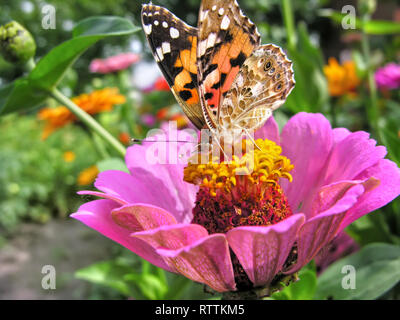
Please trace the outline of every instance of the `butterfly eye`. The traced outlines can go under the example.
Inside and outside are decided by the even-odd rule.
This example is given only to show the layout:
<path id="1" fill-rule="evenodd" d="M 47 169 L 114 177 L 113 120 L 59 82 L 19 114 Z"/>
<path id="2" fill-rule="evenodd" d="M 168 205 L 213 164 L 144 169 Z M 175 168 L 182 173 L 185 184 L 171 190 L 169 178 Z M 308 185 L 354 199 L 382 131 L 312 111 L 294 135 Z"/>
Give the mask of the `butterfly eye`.
<path id="1" fill-rule="evenodd" d="M 271 61 L 267 61 L 267 62 L 264 66 L 264 71 L 268 71 L 272 66 L 272 65 Z"/>

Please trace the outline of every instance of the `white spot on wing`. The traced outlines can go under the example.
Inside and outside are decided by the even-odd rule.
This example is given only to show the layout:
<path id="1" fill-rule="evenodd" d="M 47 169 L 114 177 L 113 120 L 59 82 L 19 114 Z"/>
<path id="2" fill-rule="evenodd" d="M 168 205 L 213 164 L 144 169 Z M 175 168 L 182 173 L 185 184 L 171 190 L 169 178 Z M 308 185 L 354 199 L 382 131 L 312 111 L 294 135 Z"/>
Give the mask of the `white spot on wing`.
<path id="1" fill-rule="evenodd" d="M 155 20 L 154 23 L 154 25 L 158 26 L 159 25 L 159 21 L 157 20 Z"/>
<path id="2" fill-rule="evenodd" d="M 150 35 L 152 31 L 152 25 L 150 24 L 146 25 L 144 25 L 144 30 L 147 35 Z"/>
<path id="3" fill-rule="evenodd" d="M 162 24 L 163 27 L 166 28 L 168 27 L 168 24 L 165 20 Z"/>
<path id="4" fill-rule="evenodd" d="M 230 20 L 228 16 L 226 14 L 222 20 L 220 27 L 223 30 L 227 30 L 230 24 Z"/>
<path id="5" fill-rule="evenodd" d="M 217 7 L 215 4 L 212 8 L 212 11 L 214 11 L 218 8 Z"/>
<path id="6" fill-rule="evenodd" d="M 218 13 L 221 17 L 224 13 L 224 8 L 220 8 L 218 12 Z"/>
<path id="7" fill-rule="evenodd" d="M 162 50 L 163 54 L 166 54 L 171 52 L 171 50 L 170 43 L 168 42 L 163 42 L 162 45 Z"/>
<path id="8" fill-rule="evenodd" d="M 200 14 L 200 22 L 203 22 L 208 14 L 208 10 L 204 10 L 206 11 L 201 11 Z"/>
<path id="9" fill-rule="evenodd" d="M 171 27 L 170 30 L 170 34 L 171 38 L 175 39 L 179 37 L 179 30 L 175 28 Z"/>
<path id="10" fill-rule="evenodd" d="M 162 49 L 163 48 L 160 47 L 156 48 L 157 57 L 158 56 L 160 61 L 162 61 L 164 58 L 163 51 L 162 53 Z"/>

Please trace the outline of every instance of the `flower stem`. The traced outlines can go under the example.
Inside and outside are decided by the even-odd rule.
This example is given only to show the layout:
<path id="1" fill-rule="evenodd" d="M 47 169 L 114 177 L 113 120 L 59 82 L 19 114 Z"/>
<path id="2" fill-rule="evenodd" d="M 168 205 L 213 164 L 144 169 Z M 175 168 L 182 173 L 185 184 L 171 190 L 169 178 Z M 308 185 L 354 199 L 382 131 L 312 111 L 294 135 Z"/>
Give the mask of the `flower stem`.
<path id="1" fill-rule="evenodd" d="M 59 91 L 56 87 L 50 91 L 50 95 L 61 104 L 65 106 L 77 117 L 84 123 L 92 130 L 111 145 L 121 156 L 125 157 L 126 150 L 124 146 L 117 140 L 106 130 L 92 117 Z"/>
<path id="2" fill-rule="evenodd" d="M 361 41 L 363 55 L 367 66 L 367 78 L 369 90 L 369 100 L 366 104 L 366 109 L 367 117 L 372 128 L 376 135 L 378 141 L 380 141 L 380 131 L 378 122 L 379 118 L 378 99 L 376 86 L 373 72 L 371 62 L 371 55 L 370 51 L 369 38 L 365 30 L 364 26 L 370 19 L 370 13 L 364 13 L 361 18 L 362 20 L 362 43 Z"/>
<path id="3" fill-rule="evenodd" d="M 291 50 L 295 50 L 296 44 L 296 39 L 295 26 L 292 5 L 291 0 L 282 0 L 282 12 L 286 30 L 287 34 L 287 36 L 288 48 Z"/>

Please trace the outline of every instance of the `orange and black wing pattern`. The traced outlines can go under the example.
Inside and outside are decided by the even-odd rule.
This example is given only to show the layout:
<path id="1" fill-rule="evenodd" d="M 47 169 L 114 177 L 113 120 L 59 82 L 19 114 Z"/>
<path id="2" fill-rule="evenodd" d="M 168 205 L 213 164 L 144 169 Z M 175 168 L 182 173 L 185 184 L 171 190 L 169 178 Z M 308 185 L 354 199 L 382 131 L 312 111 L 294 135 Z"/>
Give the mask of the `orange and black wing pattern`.
<path id="1" fill-rule="evenodd" d="M 203 128 L 205 123 L 199 98 L 197 74 L 197 29 L 188 25 L 165 8 L 151 4 L 143 5 L 141 15 L 143 28 L 153 55 L 177 100 L 190 121 L 199 129 Z"/>
<path id="2" fill-rule="evenodd" d="M 219 108 L 222 103 L 224 97 L 230 88 L 240 68 L 256 47 L 260 46 L 260 35 L 256 27 L 240 9 L 236 0 L 203 0 L 201 6 L 199 14 L 198 31 L 197 58 L 198 77 L 200 98 L 202 105 L 203 114 L 207 124 L 210 128 L 214 128 L 218 125 L 219 113 Z"/>

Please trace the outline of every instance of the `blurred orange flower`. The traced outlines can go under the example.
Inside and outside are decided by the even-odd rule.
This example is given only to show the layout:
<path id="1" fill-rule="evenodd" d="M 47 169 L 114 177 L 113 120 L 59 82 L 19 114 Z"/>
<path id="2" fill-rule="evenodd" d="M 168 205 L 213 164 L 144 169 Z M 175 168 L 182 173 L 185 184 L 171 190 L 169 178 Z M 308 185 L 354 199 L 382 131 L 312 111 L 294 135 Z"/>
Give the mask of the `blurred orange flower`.
<path id="1" fill-rule="evenodd" d="M 157 111 L 156 116 L 157 119 L 160 120 L 166 120 L 169 114 L 169 107 L 164 107 Z"/>
<path id="2" fill-rule="evenodd" d="M 356 73 L 356 69 L 354 61 L 346 61 L 341 66 L 335 58 L 329 58 L 328 65 L 324 66 L 324 72 L 326 77 L 328 81 L 328 87 L 330 95 L 335 97 L 350 93 L 354 94 L 356 89 L 361 82 Z"/>
<path id="3" fill-rule="evenodd" d="M 189 123 L 189 121 L 187 117 L 182 114 L 179 114 L 179 113 L 172 116 L 171 116 L 170 120 L 172 121 L 176 121 L 177 123 L 177 127 L 178 129 L 182 129 L 188 127 Z"/>
<path id="4" fill-rule="evenodd" d="M 70 151 L 66 151 L 65 153 L 64 151 L 63 158 L 65 162 L 73 162 L 75 160 L 76 156 L 74 152 Z"/>
<path id="5" fill-rule="evenodd" d="M 78 185 L 82 186 L 92 184 L 93 182 L 96 178 L 99 173 L 99 171 L 96 165 L 94 165 L 87 168 L 80 172 L 80 173 L 77 180 Z"/>
<path id="6" fill-rule="evenodd" d="M 128 145 L 129 144 L 131 140 L 129 134 L 126 132 L 121 132 L 119 135 L 119 141 L 125 145 Z"/>
<path id="7" fill-rule="evenodd" d="M 71 99 L 78 106 L 88 113 L 92 115 L 102 112 L 112 110 L 113 106 L 117 104 L 121 104 L 125 102 L 126 98 L 120 94 L 117 88 L 105 88 L 103 89 L 94 91 L 88 94 L 83 94 Z M 78 119 L 64 106 L 59 106 L 55 108 L 43 108 L 38 114 L 38 118 L 41 120 L 46 121 L 46 125 L 42 134 L 42 139 L 46 139 L 53 132 L 69 123 L 76 121 Z"/>

